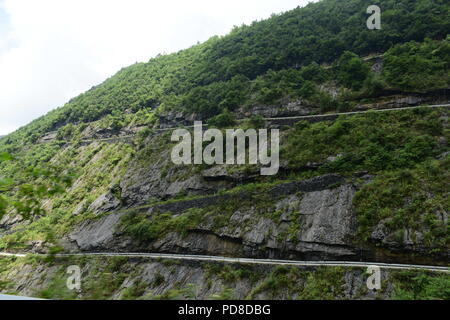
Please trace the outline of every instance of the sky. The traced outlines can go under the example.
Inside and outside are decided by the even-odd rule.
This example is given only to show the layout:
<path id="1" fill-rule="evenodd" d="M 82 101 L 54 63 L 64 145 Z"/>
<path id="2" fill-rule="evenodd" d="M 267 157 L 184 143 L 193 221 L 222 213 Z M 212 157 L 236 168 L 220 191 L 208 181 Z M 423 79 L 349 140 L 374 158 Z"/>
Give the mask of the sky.
<path id="1" fill-rule="evenodd" d="M 204 41 L 215 35 L 225 35 L 236 25 L 246 24 L 269 17 L 273 13 L 280 13 L 318 0 L 162 0 L 0 0 L 0 136 L 9 133 L 51 110 L 63 105 L 71 98 L 100 83 L 121 69 L 136 62 L 145 62 L 160 53 L 171 53 Z"/>

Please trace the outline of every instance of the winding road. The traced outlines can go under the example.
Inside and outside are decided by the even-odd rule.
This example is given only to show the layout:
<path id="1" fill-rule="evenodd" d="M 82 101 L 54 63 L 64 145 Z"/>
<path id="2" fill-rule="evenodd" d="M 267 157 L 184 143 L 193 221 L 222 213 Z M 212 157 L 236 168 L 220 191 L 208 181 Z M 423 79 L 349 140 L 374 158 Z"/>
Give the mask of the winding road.
<path id="1" fill-rule="evenodd" d="M 280 120 L 289 120 L 319 118 L 335 117 L 345 115 L 349 115 L 362 114 L 372 112 L 384 112 L 404 110 L 409 110 L 421 108 L 437 108 L 450 107 L 450 104 L 435 104 L 437 105 L 421 106 L 402 107 L 398 108 L 376 109 L 365 110 L 363 111 L 358 111 L 338 113 L 334 113 L 314 115 L 300 116 L 285 117 L 263 118 L 267 121 Z"/>
<path id="2" fill-rule="evenodd" d="M 265 259 L 243 258 L 236 258 L 219 256 L 197 255 L 174 254 L 152 253 L 112 253 L 105 252 L 101 253 L 85 253 L 57 254 L 53 256 L 58 257 L 119 257 L 142 258 L 178 260 L 193 261 L 221 262 L 245 264 L 298 266 L 309 266 L 316 267 L 320 266 L 339 267 L 359 267 L 366 268 L 371 266 L 375 266 L 381 269 L 414 270 L 419 270 L 450 273 L 450 268 L 441 266 L 418 265 L 404 264 L 396 264 L 373 262 L 358 262 L 336 261 L 301 261 L 287 260 Z M 5 253 L 0 252 L 0 256 L 13 257 L 26 257 L 28 254 L 20 253 Z"/>
<path id="3" fill-rule="evenodd" d="M 322 119 L 332 118 L 340 116 L 350 115 L 363 114 L 371 112 L 386 112 L 404 110 L 411 110 L 421 108 L 441 108 L 450 107 L 450 104 L 438 104 L 434 105 L 428 105 L 404 107 L 394 108 L 376 109 L 372 109 L 360 111 L 347 112 L 337 113 L 319 114 L 315 115 L 295 116 L 281 117 L 274 117 L 262 118 L 266 121 L 293 120 L 300 120 L 317 119 L 324 118 Z M 179 127 L 170 127 L 168 128 L 163 128 L 155 129 L 157 132 L 174 130 Z M 194 124 L 190 126 L 182 127 L 184 128 L 194 128 Z M 240 122 L 247 120 L 247 118 L 242 119 L 236 120 Z M 123 136 L 129 138 L 133 136 Z M 205 123 L 203 126 L 207 126 Z"/>
<path id="4" fill-rule="evenodd" d="M 235 258 L 219 256 L 195 255 L 173 254 L 151 253 L 106 253 L 87 253 L 57 254 L 53 256 L 60 257 L 80 256 L 89 257 L 97 256 L 110 257 L 134 257 L 158 259 L 186 260 L 195 261 L 222 262 L 248 264 L 271 265 L 306 266 L 354 267 L 366 267 L 375 266 L 384 269 L 413 270 L 420 270 L 429 271 L 450 273 L 450 267 L 403 264 L 397 264 L 373 262 L 358 262 L 336 261 L 302 261 L 286 260 L 264 259 L 242 258 Z M 450 107 L 450 104 L 437 104 L 438 105 L 404 107 L 397 108 L 373 110 L 328 114 L 287 117 L 271 118 L 263 118 L 267 121 L 286 120 L 299 120 L 303 119 L 335 117 L 338 116 L 360 114 L 371 112 L 384 112 L 415 109 L 424 107 L 431 108 L 435 108 Z M 0 252 L 0 256 L 9 257 L 25 257 L 29 254 L 21 253 L 12 253 Z M 176 129 L 175 126 L 170 128 L 156 129 L 156 131 L 167 131 Z M 114 137 L 120 139 L 134 137 L 130 136 Z M 90 142 L 90 140 L 85 140 L 85 142 Z"/>
<path id="5" fill-rule="evenodd" d="M 382 109 L 372 109 L 360 111 L 337 113 L 311 115 L 299 116 L 263 118 L 263 120 L 270 122 L 273 121 L 284 121 L 316 119 L 319 121 L 324 121 L 336 118 L 339 116 L 363 114 L 370 112 L 387 112 L 403 110 L 409 110 L 421 108 L 445 108 L 450 107 L 450 104 L 438 104 L 434 105 L 426 105 L 405 107 Z M 109 142 L 109 143 L 121 140 L 126 140 L 133 139 L 137 134 L 130 134 L 132 135 L 115 136 L 106 138 L 86 139 L 81 140 L 82 143 L 91 143 L 95 141 L 104 142 Z M 174 130 L 180 128 L 186 128 L 184 129 L 194 128 L 194 125 L 190 125 L 188 126 L 177 126 L 162 128 L 153 129 L 154 132 L 159 132 L 161 133 Z M 247 120 L 247 118 L 244 118 L 236 120 L 240 122 Z M 56 133 L 56 131 L 52 131 L 47 133 Z M 204 127 L 207 127 L 207 124 L 203 124 Z M 48 143 L 48 141 L 40 143 Z"/>

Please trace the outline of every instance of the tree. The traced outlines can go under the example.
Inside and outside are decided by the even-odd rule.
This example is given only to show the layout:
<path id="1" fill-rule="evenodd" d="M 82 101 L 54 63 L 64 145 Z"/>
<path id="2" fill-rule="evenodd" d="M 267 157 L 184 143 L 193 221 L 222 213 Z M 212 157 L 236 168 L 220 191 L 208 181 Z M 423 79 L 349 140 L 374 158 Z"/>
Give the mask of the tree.
<path id="1" fill-rule="evenodd" d="M 0 178 L 0 219 L 9 210 L 14 210 L 26 220 L 32 220 L 37 216 L 42 215 L 44 211 L 40 202 L 44 199 L 64 192 L 66 188 L 70 186 L 74 177 L 73 173 L 65 172 L 56 166 L 48 165 L 46 169 L 38 168 L 29 169 L 27 173 L 30 183 L 17 184 L 11 179 Z M 0 162 L 9 161 L 14 159 L 9 153 L 0 153 Z"/>
<path id="2" fill-rule="evenodd" d="M 345 51 L 338 61 L 337 70 L 337 78 L 340 83 L 346 87 L 351 89 L 358 90 L 362 87 L 364 82 L 369 74 L 370 69 L 358 55 L 349 51 Z"/>
<path id="3" fill-rule="evenodd" d="M 236 120 L 234 114 L 229 111 L 226 108 L 222 113 L 210 119 L 208 123 L 209 125 L 214 126 L 220 128 L 229 127 L 235 124 Z"/>

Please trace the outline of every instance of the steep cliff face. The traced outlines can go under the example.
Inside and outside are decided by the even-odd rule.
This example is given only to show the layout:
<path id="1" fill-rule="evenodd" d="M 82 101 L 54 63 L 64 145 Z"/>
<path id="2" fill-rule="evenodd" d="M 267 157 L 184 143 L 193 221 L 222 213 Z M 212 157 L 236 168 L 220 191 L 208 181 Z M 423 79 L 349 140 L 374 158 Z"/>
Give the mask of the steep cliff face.
<path id="1" fill-rule="evenodd" d="M 342 177 L 335 175 L 326 175 L 309 180 L 278 185 L 268 190 L 252 191 L 199 198 L 191 200 L 182 200 L 154 206 L 132 212 L 119 212 L 91 221 L 86 221 L 67 237 L 76 245 L 73 249 L 88 251 L 117 250 L 197 253 L 221 255 L 267 257 L 334 258 L 354 257 L 358 254 L 352 246 L 350 238 L 355 234 L 355 217 L 351 210 L 352 200 L 355 190 L 351 184 L 335 185 L 344 182 Z M 142 218 L 151 222 L 160 220 L 161 214 L 169 214 L 171 220 L 175 221 L 184 215 L 192 214 L 192 220 L 198 222 L 184 227 L 181 223 L 178 227 L 184 230 L 171 232 L 170 227 L 156 235 L 156 239 L 133 239 L 133 233 L 123 230 L 138 222 L 134 219 L 126 219 L 130 216 Z"/>
<path id="2" fill-rule="evenodd" d="M 196 168 L 185 166 L 173 166 L 171 159 L 171 153 L 170 134 L 163 134 L 161 135 L 151 136 L 146 140 L 144 149 L 137 155 L 135 160 L 128 168 L 120 184 L 121 196 L 126 206 L 136 206 L 141 205 L 153 199 L 166 199 L 183 193 L 190 194 L 204 194 L 211 193 L 219 189 L 212 183 L 207 183 L 200 174 L 196 174 Z"/>
<path id="3" fill-rule="evenodd" d="M 420 1 L 401 0 L 404 6 L 385 0 L 385 8 L 392 11 L 377 34 L 377 45 L 362 19 L 368 3 L 361 0 L 353 0 L 354 8 L 341 1 L 327 0 L 234 30 L 227 37 L 215 38 L 186 50 L 131 66 L 58 109 L 0 140 L 0 154 L 9 153 L 14 157 L 8 161 L 0 160 L 0 183 L 13 181 L 6 193 L 13 203 L 32 204 L 38 208 L 35 214 L 17 214 L 17 207 L 0 205 L 0 240 L 0 250 L 16 252 L 153 252 L 315 260 L 352 260 L 438 264 L 448 265 L 450 249 L 449 214 L 450 169 L 448 107 L 427 105 L 449 103 L 449 71 L 448 5 L 443 2 L 429 2 L 426 17 Z M 172 148 L 171 131 L 178 127 L 189 126 L 201 119 L 206 126 L 221 128 L 263 128 L 280 130 L 280 169 L 275 177 L 261 176 L 259 165 L 175 165 L 170 158 Z M 219 277 L 208 278 L 203 266 L 180 263 L 169 273 L 160 262 L 129 262 L 116 267 L 125 274 L 104 297 L 152 294 L 166 297 L 177 292 L 176 282 L 198 286 L 197 296 L 203 298 L 227 293 L 225 284 L 209 287 L 204 282 L 221 283 Z M 288 271 L 262 270 L 265 278 L 254 281 L 233 276 L 229 281 L 238 298 L 251 297 L 266 298 L 309 297 L 302 289 L 314 285 L 307 281 L 328 276 L 326 271 L 314 270 L 307 274 Z M 18 278 L 18 285 L 10 287 L 18 292 L 31 293 L 36 288 L 58 286 L 57 267 L 39 262 L 37 268 L 50 270 L 43 285 L 36 277 L 25 279 L 31 265 L 7 264 L 5 279 Z M 358 293 L 362 285 L 361 271 L 352 270 L 333 272 L 324 287 L 337 284 L 351 287 L 330 296 L 340 298 L 373 297 Z M 49 188 L 50 193 L 36 201 L 26 191 L 42 192 L 42 174 L 51 167 L 62 177 L 71 172 L 74 184 L 63 188 Z M 397 23 L 398 17 L 405 21 L 406 14 L 435 21 L 435 31 Z M 270 292 L 270 282 L 279 275 L 287 287 L 286 276 L 299 285 L 290 292 Z M 96 275 L 94 265 L 88 264 L 85 272 Z M 319 21 L 330 21 L 329 25 L 310 28 Z M 236 270 L 222 266 L 228 274 L 235 275 Z M 129 275 L 136 267 L 139 275 Z M 389 289 L 382 297 L 392 297 Z M 158 284 L 162 277 L 168 285 Z"/>
<path id="4" fill-rule="evenodd" d="M 373 176 L 362 174 L 357 177 L 345 177 L 335 174 L 329 174 L 305 180 L 283 183 L 216 195 L 202 195 L 187 199 L 179 199 L 106 214 L 93 220 L 86 220 L 67 236 L 64 245 L 73 252 L 87 251 L 158 252 L 254 257 L 317 260 L 354 260 L 396 262 L 423 262 L 446 263 L 449 250 L 442 247 L 430 257 L 429 252 L 438 248 L 428 247 L 422 238 L 418 237 L 412 238 L 410 230 L 405 229 L 406 239 L 400 239 L 385 226 L 385 220 L 376 224 L 369 239 L 363 241 L 358 235 L 358 219 L 353 203 L 355 192 L 372 181 Z M 192 181 L 192 175 L 177 183 L 184 186 Z M 207 185 L 208 183 L 198 174 L 197 179 Z M 423 226 L 415 232 L 423 232 L 427 227 Z M 147 197 L 146 193 L 138 193 L 142 197 Z M 139 184 L 146 185 L 141 179 Z"/>
<path id="5" fill-rule="evenodd" d="M 302 124 L 282 130 L 280 174 L 273 178 L 260 177 L 258 166 L 190 165 L 174 165 L 170 159 L 171 147 L 170 132 L 152 132 L 145 139 L 137 135 L 124 142 L 119 133 L 105 141 L 88 141 L 67 145 L 53 156 L 53 161 L 65 161 L 82 173 L 65 195 L 46 202 L 46 209 L 56 213 L 27 224 L 12 214 L 1 220 L 5 231 L 3 239 L 6 247 L 14 248 L 15 243 L 22 242 L 22 249 L 46 253 L 55 245 L 72 252 L 83 251 L 162 252 L 314 260 L 357 260 L 390 262 L 445 263 L 448 259 L 448 209 L 446 188 L 449 163 L 447 149 L 448 110 L 402 111 L 387 115 L 369 113 L 312 124 Z M 399 140 L 392 140 L 392 150 L 398 157 L 381 161 L 373 146 L 358 142 L 353 146 L 348 133 L 355 133 L 359 140 L 379 129 L 372 141 L 383 142 L 385 131 L 392 127 L 399 132 Z M 376 166 L 394 166 L 410 159 L 404 148 L 425 148 L 423 155 L 425 162 L 416 169 L 402 169 L 397 173 L 383 173 Z M 316 147 L 327 144 L 328 133 L 336 139 L 336 143 L 323 149 Z M 423 143 L 419 134 L 429 136 L 431 147 Z M 423 126 L 424 117 L 436 127 Z M 52 239 L 43 236 L 52 230 Z M 394 190 L 389 195 L 385 190 Z"/>

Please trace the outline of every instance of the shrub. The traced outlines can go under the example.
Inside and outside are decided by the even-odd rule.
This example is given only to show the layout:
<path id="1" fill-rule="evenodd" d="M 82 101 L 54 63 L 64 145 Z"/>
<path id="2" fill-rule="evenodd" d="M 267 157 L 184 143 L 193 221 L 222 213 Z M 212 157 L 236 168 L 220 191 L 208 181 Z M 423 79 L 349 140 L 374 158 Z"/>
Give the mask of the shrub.
<path id="1" fill-rule="evenodd" d="M 210 119 L 208 122 L 209 125 L 214 126 L 220 128 L 230 127 L 232 126 L 236 123 L 236 119 L 233 113 L 230 112 L 226 109 L 225 111 L 218 115 Z"/>

